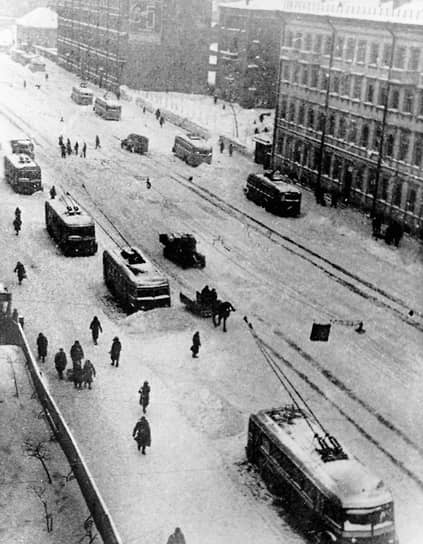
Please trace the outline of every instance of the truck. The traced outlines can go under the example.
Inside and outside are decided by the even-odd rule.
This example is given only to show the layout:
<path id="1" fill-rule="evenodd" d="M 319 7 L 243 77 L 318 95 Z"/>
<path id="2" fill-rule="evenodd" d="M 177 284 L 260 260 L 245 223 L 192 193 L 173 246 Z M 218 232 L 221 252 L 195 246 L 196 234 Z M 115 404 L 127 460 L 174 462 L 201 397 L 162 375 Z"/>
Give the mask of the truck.
<path id="1" fill-rule="evenodd" d="M 164 246 L 163 253 L 164 257 L 174 262 L 184 268 L 204 268 L 206 264 L 205 256 L 197 252 L 196 249 L 197 242 L 194 236 L 188 233 L 164 233 L 159 235 L 159 240 Z"/>

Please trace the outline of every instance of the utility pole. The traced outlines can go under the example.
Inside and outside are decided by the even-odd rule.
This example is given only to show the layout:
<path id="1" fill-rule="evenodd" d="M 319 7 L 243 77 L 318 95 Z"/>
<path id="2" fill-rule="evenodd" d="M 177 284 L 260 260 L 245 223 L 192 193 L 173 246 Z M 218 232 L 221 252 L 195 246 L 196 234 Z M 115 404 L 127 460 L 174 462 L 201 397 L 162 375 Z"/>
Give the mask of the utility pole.
<path id="1" fill-rule="evenodd" d="M 383 153 L 387 115 L 388 111 L 392 72 L 395 49 L 396 36 L 389 26 L 387 29 L 391 35 L 392 39 L 391 53 L 389 65 L 387 86 L 386 86 L 384 99 L 381 135 L 379 143 L 377 166 L 376 167 L 376 175 L 373 195 L 372 212 L 371 214 L 373 218 L 376 216 L 377 208 L 377 201 L 381 167 L 382 167 Z"/>
<path id="2" fill-rule="evenodd" d="M 329 103 L 331 80 L 331 72 L 333 64 L 336 31 L 334 26 L 328 16 L 327 23 L 332 29 L 330 53 L 326 83 L 326 90 L 324 108 L 324 117 L 319 148 L 318 165 L 318 171 L 315 190 L 316 201 L 320 204 L 322 204 L 323 199 L 321 183 L 323 163 L 324 149 L 325 139 L 327 128 Z"/>
<path id="3" fill-rule="evenodd" d="M 276 137 L 278 132 L 277 129 L 279 118 L 279 112 L 280 92 L 282 72 L 282 62 L 281 58 L 282 54 L 282 47 L 284 43 L 285 35 L 286 22 L 282 20 L 281 28 L 279 48 L 279 58 L 277 79 L 275 111 L 273 132 L 271 158 L 271 164 L 272 170 L 275 170 L 275 152 L 277 145 L 276 141 Z"/>

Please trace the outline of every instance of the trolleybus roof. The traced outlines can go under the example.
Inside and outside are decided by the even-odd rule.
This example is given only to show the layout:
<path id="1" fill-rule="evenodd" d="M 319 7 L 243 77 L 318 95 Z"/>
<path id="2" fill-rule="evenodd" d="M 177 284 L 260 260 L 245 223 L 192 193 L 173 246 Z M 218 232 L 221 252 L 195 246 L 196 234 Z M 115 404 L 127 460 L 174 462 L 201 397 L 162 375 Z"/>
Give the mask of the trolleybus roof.
<path id="1" fill-rule="evenodd" d="M 93 226 L 94 222 L 91 216 L 82 208 L 79 205 L 75 206 L 72 204 L 67 204 L 62 198 L 47 201 L 48 205 L 62 218 L 65 223 L 71 226 Z"/>
<path id="2" fill-rule="evenodd" d="M 285 181 L 281 179 L 270 179 L 262 174 L 252 174 L 260 179 L 263 183 L 265 185 L 274 187 L 281 191 L 294 193 L 301 194 L 301 191 L 293 184 L 289 183 L 289 179 Z"/>
<path id="3" fill-rule="evenodd" d="M 27 155 L 23 153 L 9 153 L 4 157 L 7 157 L 10 162 L 17 168 L 29 168 L 27 167 L 39 168 L 38 164 L 32 159 Z"/>
<path id="4" fill-rule="evenodd" d="M 169 281 L 156 268 L 142 252 L 139 248 L 133 246 L 124 248 L 119 251 L 113 250 L 109 250 L 109 253 L 113 256 L 116 261 L 120 263 L 130 278 L 135 283 L 139 283 L 141 287 L 149 284 L 155 286 L 166 285 Z"/>

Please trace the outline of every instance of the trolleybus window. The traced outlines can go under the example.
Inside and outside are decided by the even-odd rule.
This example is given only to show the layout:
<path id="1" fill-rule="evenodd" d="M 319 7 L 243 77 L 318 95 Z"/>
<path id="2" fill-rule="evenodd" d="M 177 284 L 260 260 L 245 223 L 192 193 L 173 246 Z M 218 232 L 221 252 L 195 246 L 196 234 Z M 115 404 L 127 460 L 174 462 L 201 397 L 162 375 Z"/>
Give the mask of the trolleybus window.
<path id="1" fill-rule="evenodd" d="M 97 97 L 94 102 L 94 110 L 96 114 L 108 120 L 121 120 L 121 105 L 115 100 L 108 99 L 101 97 Z"/>

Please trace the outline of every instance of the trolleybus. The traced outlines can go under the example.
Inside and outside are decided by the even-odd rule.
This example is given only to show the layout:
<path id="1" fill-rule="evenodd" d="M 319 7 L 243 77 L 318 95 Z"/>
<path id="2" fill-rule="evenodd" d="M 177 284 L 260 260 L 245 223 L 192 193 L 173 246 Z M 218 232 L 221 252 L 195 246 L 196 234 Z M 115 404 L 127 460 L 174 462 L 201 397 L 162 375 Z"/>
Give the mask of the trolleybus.
<path id="1" fill-rule="evenodd" d="M 204 162 L 211 164 L 212 156 L 212 147 L 202 138 L 193 134 L 188 134 L 186 135 L 177 135 L 175 138 L 172 152 L 188 164 L 192 166 L 197 166 Z"/>
<path id="2" fill-rule="evenodd" d="M 109 120 L 121 120 L 121 105 L 117 100 L 109 99 L 102 97 L 96 97 L 94 101 L 94 109 L 95 113 L 104 119 Z"/>
<path id="3" fill-rule="evenodd" d="M 71 99 L 76 103 L 80 105 L 89 105 L 93 104 L 93 91 L 85 86 L 83 85 L 78 86 L 73 86 L 72 88 Z"/>
<path id="4" fill-rule="evenodd" d="M 170 306 L 171 300 L 168 280 L 159 272 L 139 249 L 135 247 L 131 247 L 120 250 L 104 250 L 103 255 L 103 272 L 106 285 L 129 313 L 139 310 L 146 310 L 158 307 Z"/>
<path id="5" fill-rule="evenodd" d="M 280 215 L 298 216 L 300 214 L 301 202 L 301 191 L 296 187 L 290 183 L 288 178 L 280 174 L 276 174 L 270 179 L 264 175 L 252 173 L 248 176 L 246 185 L 244 192 L 247 198 L 264 207 L 268 211 Z"/>
<path id="6" fill-rule="evenodd" d="M 95 254 L 98 247 L 95 234 L 95 225 L 93 219 L 78 205 L 71 198 L 61 197 L 61 198 L 48 201 L 45 202 L 45 218 L 47 231 L 56 242 L 63 253 L 68 256 L 86 256 Z"/>
<path id="7" fill-rule="evenodd" d="M 41 168 L 36 162 L 27 155 L 23 154 L 9 154 L 4 156 L 4 168 L 5 180 L 11 185 L 15 192 L 25 194 L 32 194 L 38 190 L 42 190 L 41 177 Z"/>
<path id="8" fill-rule="evenodd" d="M 250 416 L 246 451 L 248 460 L 257 466 L 263 479 L 271 491 L 275 494 L 288 499 L 289 503 L 305 507 L 314 523 L 316 530 L 315 534 L 317 542 L 324 544 L 397 544 L 394 519 L 394 508 L 392 495 L 383 482 L 359 461 L 344 449 L 334 437 L 327 434 L 323 437 L 316 434 L 308 421 L 309 416 L 296 406 L 286 405 L 280 408 L 263 410 Z"/>

